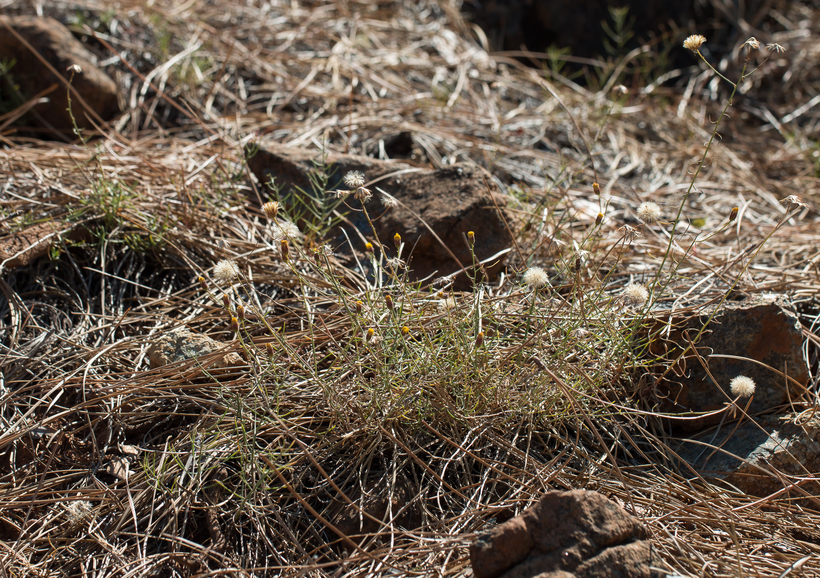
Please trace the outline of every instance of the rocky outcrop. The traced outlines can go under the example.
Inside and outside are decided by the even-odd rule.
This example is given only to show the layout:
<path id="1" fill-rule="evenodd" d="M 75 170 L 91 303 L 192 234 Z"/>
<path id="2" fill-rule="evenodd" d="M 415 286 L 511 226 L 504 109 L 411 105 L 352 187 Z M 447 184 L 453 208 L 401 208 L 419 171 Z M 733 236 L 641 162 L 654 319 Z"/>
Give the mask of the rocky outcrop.
<path id="1" fill-rule="evenodd" d="M 774 296 L 754 296 L 739 302 L 728 303 L 716 314 L 696 345 L 698 356 L 707 363 L 708 373 L 694 354 L 689 354 L 678 365 L 674 376 L 670 374 L 665 382 L 659 385 L 663 393 L 659 400 L 659 408 L 664 412 L 682 415 L 710 412 L 724 408 L 733 398 L 729 386 L 731 380 L 740 375 L 752 378 L 756 384 L 755 392 L 748 410 L 751 415 L 778 409 L 788 411 L 788 404 L 802 398 L 808 378 L 808 368 L 804 358 L 802 328 L 797 316 L 785 301 Z M 708 319 L 708 311 L 674 327 L 668 338 L 658 339 L 652 344 L 653 352 L 669 360 L 674 359 L 686 347 L 687 339 L 693 339 Z M 673 423 L 690 432 L 720 422 L 723 416 L 718 413 L 707 417 Z M 790 381 L 778 375 L 772 369 L 788 374 Z"/>
<path id="2" fill-rule="evenodd" d="M 374 195 L 367 205 L 379 241 L 392 249 L 394 234 L 399 233 L 411 257 L 409 267 L 412 280 L 447 275 L 472 265 L 472 257 L 467 238 L 469 230 L 475 233 L 474 251 L 479 261 L 493 257 L 511 246 L 512 237 L 507 225 L 513 220 L 506 207 L 506 199 L 500 192 L 487 171 L 475 165 L 463 164 L 436 170 L 419 168 L 403 163 L 378 160 L 356 155 L 329 154 L 326 161 L 334 171 L 327 186 L 328 190 L 343 188 L 342 178 L 348 171 L 363 172 Z M 272 178 L 281 188 L 285 201 L 300 190 L 310 190 L 309 172 L 317 170 L 314 161 L 320 156 L 318 152 L 264 145 L 247 157 L 250 169 L 261 183 L 270 183 Z M 348 196 L 346 218 L 365 239 L 373 240 L 373 231 L 358 202 Z M 348 252 L 347 237 L 337 230 L 330 241 L 335 251 Z M 485 265 L 486 274 L 491 278 L 501 270 L 504 260 L 503 253 Z M 396 206 L 387 207 L 380 191 L 384 191 L 400 202 Z M 356 250 L 361 250 L 365 243 L 354 234 L 349 234 Z"/>
<path id="3" fill-rule="evenodd" d="M 536 505 L 478 537 L 469 549 L 474 576 L 478 578 L 611 578 L 628 576 L 632 578 L 654 578 L 661 575 L 651 567 L 658 565 L 642 524 L 622 508 L 596 492 L 576 490 L 567 492 L 549 492 Z"/>
<path id="4" fill-rule="evenodd" d="M 691 439 L 680 440 L 675 449 L 679 455 L 691 469 L 685 466 L 680 470 L 686 475 L 694 471 L 707 479 L 723 481 L 749 495 L 764 497 L 783 490 L 794 499 L 806 501 L 808 496 L 820 496 L 820 481 L 808 480 L 820 471 L 820 416 L 790 414 L 783 416 L 772 416 L 739 424 L 725 424 L 719 429 L 706 431 Z"/>
<path id="5" fill-rule="evenodd" d="M 12 63 L 10 70 L 0 81 L 0 90 L 21 106 L 34 97 L 45 99 L 35 104 L 27 111 L 23 121 L 27 126 L 38 126 L 72 135 L 73 123 L 68 110 L 67 86 L 66 81 L 70 79 L 76 94 L 72 94 L 71 107 L 77 126 L 81 129 L 90 130 L 118 114 L 119 108 L 116 83 L 97 66 L 95 56 L 60 23 L 52 18 L 20 17 L 0 17 L 0 62 Z M 74 66 L 74 75 L 67 70 Z"/>

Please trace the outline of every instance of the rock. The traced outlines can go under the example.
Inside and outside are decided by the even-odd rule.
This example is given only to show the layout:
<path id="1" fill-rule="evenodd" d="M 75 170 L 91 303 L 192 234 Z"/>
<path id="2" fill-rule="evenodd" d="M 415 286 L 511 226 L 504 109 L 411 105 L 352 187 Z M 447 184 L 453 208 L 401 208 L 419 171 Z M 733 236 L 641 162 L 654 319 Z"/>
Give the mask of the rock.
<path id="1" fill-rule="evenodd" d="M 366 485 L 363 494 L 359 488 L 346 492 L 347 497 L 355 504 L 354 506 L 339 498 L 334 499 L 328 509 L 328 521 L 347 536 L 359 536 L 381 532 L 391 516 L 395 517 L 392 524 L 411 531 L 421 526 L 421 516 L 413 485 L 405 478 L 400 476 L 391 490 L 390 485 L 382 480 L 372 481 Z M 355 538 L 354 541 L 359 542 L 363 539 Z M 363 515 L 363 511 L 370 516 Z"/>
<path id="2" fill-rule="evenodd" d="M 755 414 L 769 411 L 802 397 L 805 389 L 789 381 L 788 392 L 784 379 L 765 367 L 751 361 L 718 357 L 714 355 L 729 355 L 757 361 L 780 371 L 788 370 L 788 375 L 802 385 L 808 383 L 808 368 L 802 352 L 803 338 L 801 326 L 798 318 L 785 301 L 774 296 L 754 296 L 737 303 L 726 303 L 723 309 L 714 318 L 696 346 L 699 354 L 706 362 L 717 386 L 694 355 L 688 355 L 674 376 L 660 385 L 663 392 L 659 407 L 664 412 L 682 414 L 714 411 L 723 407 L 733 398 L 729 389 L 729 382 L 740 374 L 752 378 L 757 384 L 748 413 Z M 656 340 L 652 347 L 654 353 L 664 355 L 666 359 L 674 359 L 686 344 L 684 332 L 693 338 L 709 317 L 703 314 L 671 332 L 669 341 Z M 687 431 L 694 431 L 721 421 L 722 413 L 702 418 L 674 423 Z"/>
<path id="3" fill-rule="evenodd" d="M 109 120 L 119 113 L 119 106 L 116 83 L 95 64 L 96 58 L 64 26 L 54 19 L 18 16 L 10 17 L 0 16 L 0 61 L 6 62 L 15 61 L 9 73 L 21 96 L 21 104 L 56 85 L 54 89 L 47 93 L 48 102 L 34 105 L 25 117 L 27 125 L 39 125 L 71 135 L 73 127 L 68 110 L 67 85 L 51 71 L 26 44 L 27 43 L 48 62 L 61 77 L 67 80 L 72 76 L 66 70 L 73 65 L 78 65 L 82 71 L 74 74 L 72 84 L 81 98 L 72 95 L 71 105 L 78 128 L 91 130 L 102 121 Z M 8 87 L 4 85 L 2 90 L 6 92 Z"/>
<path id="4" fill-rule="evenodd" d="M 579 490 L 564 492 L 549 492 L 535 505 L 518 516 L 499 525 L 476 539 L 469 549 L 473 572 L 476 578 L 614 578 L 618 577 L 653 578 L 660 575 L 650 568 L 658 562 L 652 551 L 643 526 L 618 505 L 595 492 Z"/>
<path id="5" fill-rule="evenodd" d="M 506 208 L 506 199 L 498 190 L 489 173 L 480 167 L 465 164 L 457 165 L 438 170 L 416 168 L 404 163 L 378 160 L 363 156 L 330 154 L 326 160 L 336 168 L 327 189 L 347 188 L 340 181 L 348 171 L 356 170 L 364 173 L 368 182 L 377 181 L 370 187 L 374 194 L 367 206 L 380 241 L 392 250 L 392 240 L 396 232 L 400 234 L 406 248 L 403 256 L 412 250 L 410 266 L 412 281 L 434 275 L 443 276 L 473 265 L 466 234 L 475 231 L 475 252 L 479 260 L 488 259 L 512 245 L 512 237 L 505 223 L 512 223 L 512 216 Z M 318 157 L 318 152 L 270 146 L 264 146 L 248 158 L 249 167 L 260 182 L 267 184 L 272 176 L 284 189 L 286 202 L 297 186 L 306 191 L 310 189 L 309 171 L 316 170 L 313 161 Z M 350 223 L 368 239 L 373 235 L 370 225 L 361 211 L 348 211 L 347 216 Z M 504 258 L 503 254 L 484 268 L 491 279 L 502 269 Z M 347 238 L 337 229 L 330 242 L 334 249 L 344 251 Z M 392 208 L 385 207 L 376 186 L 394 197 L 402 204 Z M 353 248 L 361 251 L 363 243 L 352 233 L 350 238 L 361 246 Z M 430 233 L 424 222 L 438 235 L 446 248 Z M 348 204 L 355 209 L 360 204 L 349 196 Z M 461 286 L 465 286 L 466 276 L 460 275 Z"/>
<path id="6" fill-rule="evenodd" d="M 607 54 L 604 39 L 614 44 L 604 32 L 603 23 L 614 29 L 609 7 L 629 7 L 627 19 L 634 19 L 631 29 L 636 38 L 628 44 L 627 51 L 637 45 L 637 41 L 646 41 L 650 35 L 657 35 L 670 28 L 670 21 L 679 26 L 685 26 L 693 15 L 694 1 L 669 2 L 665 0 L 615 0 L 608 2 L 592 0 L 468 0 L 463 7 L 468 16 L 484 29 L 494 50 L 521 50 L 523 45 L 532 52 L 545 52 L 552 44 L 560 48 L 570 48 L 572 56 L 592 57 Z"/>
<path id="7" fill-rule="evenodd" d="M 147 352 L 149 364 L 152 369 L 169 364 L 192 359 L 196 359 L 207 356 L 225 347 L 225 345 L 207 336 L 195 333 L 184 328 L 161 336 L 149 346 Z M 207 367 L 214 368 L 225 368 L 245 364 L 239 353 L 233 352 L 228 352 L 209 364 L 202 364 Z"/>
<path id="8" fill-rule="evenodd" d="M 806 420 L 799 415 L 791 414 L 784 416 L 771 416 L 750 422 L 746 421 L 738 427 L 733 424 L 724 424 L 717 432 L 707 431 L 690 440 L 680 440 L 675 449 L 679 456 L 704 477 L 724 481 L 747 494 L 763 497 L 784 489 L 791 479 L 786 483 L 773 472 L 802 479 L 820 470 L 820 416 L 816 415 Z M 820 496 L 820 482 L 809 482 L 800 486 L 806 493 L 794 489 L 780 497 L 803 498 L 807 495 Z M 691 471 L 682 468 L 683 475 L 691 475 Z"/>
<path id="9" fill-rule="evenodd" d="M 9 235 L 0 237 L 0 273 L 4 270 L 19 266 L 27 265 L 36 259 L 46 254 L 53 246 L 58 245 L 61 239 L 79 240 L 88 236 L 87 230 L 72 223 L 55 220 L 50 222 L 34 224 L 21 230 L 15 231 Z"/>

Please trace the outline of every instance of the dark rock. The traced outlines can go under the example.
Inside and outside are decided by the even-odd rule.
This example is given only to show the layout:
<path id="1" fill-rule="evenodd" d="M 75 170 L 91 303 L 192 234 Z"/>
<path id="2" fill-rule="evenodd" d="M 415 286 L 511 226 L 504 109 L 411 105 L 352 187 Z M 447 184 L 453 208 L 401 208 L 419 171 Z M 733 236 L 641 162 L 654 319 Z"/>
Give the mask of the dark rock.
<path id="1" fill-rule="evenodd" d="M 78 128 L 91 130 L 102 121 L 111 120 L 119 111 L 116 83 L 95 65 L 96 58 L 61 24 L 52 18 L 12 17 L 0 16 L 0 61 L 14 62 L 9 75 L 0 81 L 4 85 L 0 90 L 6 94 L 11 94 L 10 81 L 19 88 L 19 105 L 56 85 L 54 89 L 47 92 L 48 102 L 34 105 L 25 118 L 25 124 L 41 126 L 71 135 L 73 126 L 68 110 L 67 85 L 57 75 L 67 80 L 72 76 L 66 71 L 70 66 L 78 65 L 82 71 L 74 74 L 72 84 L 81 97 L 72 94 L 71 105 Z M 56 70 L 56 74 L 46 66 L 32 49 L 38 53 Z"/>
<path id="2" fill-rule="evenodd" d="M 513 242 L 506 224 L 512 222 L 512 217 L 506 208 L 506 199 L 498 190 L 488 172 L 480 167 L 463 164 L 436 170 L 416 168 L 403 163 L 378 160 L 363 156 L 330 154 L 326 160 L 336 168 L 327 189 L 346 188 L 341 181 L 346 172 L 354 170 L 363 172 L 374 195 L 367 205 L 379 240 L 392 249 L 392 237 L 398 232 L 406 245 L 404 256 L 411 251 L 411 280 L 422 279 L 434 274 L 447 275 L 473 264 L 466 233 L 475 231 L 475 252 L 479 260 L 486 259 L 508 248 Z M 268 183 L 272 177 L 288 194 L 294 194 L 295 186 L 308 191 L 311 184 L 308 175 L 315 167 L 316 152 L 264 146 L 248 158 L 249 167 L 260 182 Z M 364 237 L 372 239 L 373 232 L 362 211 L 352 210 L 346 214 L 348 220 Z M 484 267 L 490 279 L 501 270 L 504 259 L 503 255 Z M 344 251 L 347 238 L 338 230 L 330 241 L 334 249 Z M 391 208 L 386 207 L 377 188 L 395 197 L 401 204 Z M 360 251 L 364 243 L 352 234 L 350 238 L 361 246 L 353 248 Z M 350 197 L 347 203 L 354 209 L 361 206 Z M 460 279 L 463 285 L 466 278 L 463 274 Z M 440 242 L 430 231 L 440 237 Z"/>
<path id="3" fill-rule="evenodd" d="M 798 415 L 791 415 L 777 417 L 773 416 L 740 424 L 725 424 L 716 432 L 711 430 L 698 435 L 692 440 L 681 440 L 675 448 L 679 456 L 701 475 L 710 479 L 722 480 L 747 494 L 764 497 L 783 489 L 796 478 L 804 478 L 820 471 L 820 415 L 805 419 Z M 803 491 L 794 488 L 781 497 L 803 498 L 807 495 L 820 496 L 820 482 L 810 482 L 800 485 Z M 687 468 L 682 470 L 683 475 L 691 475 L 691 471 Z M 776 472 L 787 477 L 778 477 Z"/>
<path id="4" fill-rule="evenodd" d="M 501 524 L 479 537 L 470 547 L 470 556 L 475 578 L 545 578 L 581 578 L 652 577 L 657 575 L 651 568 L 657 561 L 646 538 L 646 533 L 642 525 L 619 506 L 596 492 L 576 490 L 567 492 L 549 492 L 535 505 L 519 516 Z"/>
<path id="5" fill-rule="evenodd" d="M 613 28 L 613 20 L 609 11 L 610 6 L 618 8 L 629 6 L 628 19 L 634 19 L 631 29 L 637 39 L 628 46 L 627 51 L 636 45 L 638 40 L 646 40 L 650 34 L 657 34 L 674 26 L 685 27 L 693 14 L 694 0 L 671 2 L 664 0 L 614 0 L 607 2 L 591 0 L 473 0 L 465 3 L 464 9 L 473 20 L 484 29 L 493 48 L 497 50 L 521 50 L 522 46 L 533 52 L 544 52 L 552 45 L 562 48 L 570 47 L 572 56 L 592 57 L 606 54 L 605 38 L 613 43 L 605 34 L 602 22 Z"/>
<path id="6" fill-rule="evenodd" d="M 802 385 L 808 382 L 808 368 L 802 352 L 803 338 L 801 325 L 796 315 L 783 299 L 755 296 L 736 303 L 726 303 L 723 308 L 714 318 L 696 345 L 698 353 L 707 363 L 713 381 L 693 354 L 689 354 L 677 368 L 677 375 L 660 385 L 664 394 L 660 400 L 660 409 L 665 412 L 680 414 L 708 412 L 720 409 L 733 399 L 729 387 L 730 381 L 740 375 L 752 378 L 757 385 L 748 412 L 754 414 L 770 411 L 802 397 L 805 389 L 789 381 L 788 390 L 785 380 L 756 361 L 782 372 L 787 371 L 788 375 Z M 708 319 L 708 314 L 703 314 L 671 332 L 669 340 L 657 340 L 652 346 L 654 352 L 663 355 L 668 359 L 674 359 L 687 343 L 685 335 L 692 339 Z M 694 431 L 719 422 L 723 418 L 721 413 L 711 416 L 675 423 L 688 431 Z M 746 359 L 715 357 L 715 355 L 728 355 Z"/>

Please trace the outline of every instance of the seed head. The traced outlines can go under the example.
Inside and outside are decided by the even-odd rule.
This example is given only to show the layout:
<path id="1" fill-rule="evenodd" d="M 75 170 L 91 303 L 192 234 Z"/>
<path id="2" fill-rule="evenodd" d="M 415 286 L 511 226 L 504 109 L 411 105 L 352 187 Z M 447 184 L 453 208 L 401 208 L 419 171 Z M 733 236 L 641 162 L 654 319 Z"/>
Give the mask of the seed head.
<path id="1" fill-rule="evenodd" d="M 289 261 L 289 248 L 287 239 L 282 239 L 280 242 L 280 251 L 283 261 Z"/>
<path id="2" fill-rule="evenodd" d="M 661 215 L 661 209 L 657 203 L 650 201 L 640 203 L 637 212 L 638 217 L 646 223 L 650 224 L 659 220 Z"/>
<path id="3" fill-rule="evenodd" d="M 777 43 L 771 43 L 767 45 L 767 49 L 774 52 L 779 53 L 783 53 L 785 52 L 785 48 L 779 44 Z"/>
<path id="4" fill-rule="evenodd" d="M 365 183 L 365 176 L 362 172 L 353 170 L 355 171 L 350 171 L 342 178 L 345 184 L 352 189 L 363 187 Z"/>
<path id="5" fill-rule="evenodd" d="M 386 208 L 393 208 L 397 206 L 398 202 L 393 196 L 386 194 L 382 194 L 381 199 L 382 205 Z"/>
<path id="6" fill-rule="evenodd" d="M 696 35 L 691 35 L 684 40 L 683 47 L 692 51 L 697 52 L 706 40 L 706 38 L 699 34 L 694 34 Z"/>
<path id="7" fill-rule="evenodd" d="M 758 40 L 754 37 L 750 37 L 742 46 L 741 48 L 745 48 L 747 50 L 757 50 L 760 48 L 760 44 Z"/>
<path id="8" fill-rule="evenodd" d="M 215 265 L 213 274 L 216 279 L 220 281 L 230 281 L 237 277 L 239 272 L 236 263 L 230 260 L 221 260 Z"/>
<path id="9" fill-rule="evenodd" d="M 730 381 L 730 390 L 733 395 L 742 398 L 751 397 L 755 391 L 756 385 L 753 379 L 742 375 L 736 377 Z"/>
<path id="10" fill-rule="evenodd" d="M 537 289 L 549 285 L 549 279 L 547 274 L 543 268 L 539 267 L 530 267 L 524 274 L 522 278 L 523 283 L 534 289 Z"/>
<path id="11" fill-rule="evenodd" d="M 649 299 L 649 293 L 646 287 L 641 283 L 631 283 L 624 289 L 623 294 L 625 300 L 628 304 L 635 305 L 642 305 Z"/>
<path id="12" fill-rule="evenodd" d="M 262 208 L 268 218 L 272 221 L 276 219 L 279 208 L 279 203 L 275 201 L 271 201 L 263 204 Z"/>
<path id="13" fill-rule="evenodd" d="M 72 75 L 77 74 L 82 74 L 83 71 L 81 66 L 75 63 L 69 66 L 66 70 L 66 72 Z"/>

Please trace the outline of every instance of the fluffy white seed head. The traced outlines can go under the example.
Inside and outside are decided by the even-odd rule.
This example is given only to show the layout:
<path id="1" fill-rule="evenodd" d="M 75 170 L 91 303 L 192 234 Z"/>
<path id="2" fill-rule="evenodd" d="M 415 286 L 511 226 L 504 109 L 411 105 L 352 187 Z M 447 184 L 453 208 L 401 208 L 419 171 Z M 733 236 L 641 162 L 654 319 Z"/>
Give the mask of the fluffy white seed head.
<path id="1" fill-rule="evenodd" d="M 234 261 L 228 260 L 221 260 L 214 266 L 213 276 L 220 281 L 230 281 L 237 277 L 239 273 L 238 267 Z"/>
<path id="2" fill-rule="evenodd" d="M 540 267 L 530 267 L 524 274 L 522 278 L 523 283 L 534 289 L 537 289 L 545 286 L 549 284 L 549 279 L 545 270 Z"/>
<path id="3" fill-rule="evenodd" d="M 646 223 L 650 224 L 659 220 L 661 216 L 661 211 L 660 207 L 657 203 L 650 201 L 640 203 L 637 212 L 638 217 Z"/>
<path id="4" fill-rule="evenodd" d="M 751 397 L 755 391 L 756 385 L 753 379 L 742 375 L 736 377 L 730 381 L 730 390 L 733 395 L 742 398 Z"/>
<path id="5" fill-rule="evenodd" d="M 684 40 L 683 47 L 693 51 L 697 51 L 703 44 L 706 40 L 706 38 L 699 34 L 694 34 L 696 35 L 691 35 Z"/>
<path id="6" fill-rule="evenodd" d="M 635 305 L 642 305 L 649 299 L 649 293 L 646 287 L 642 284 L 632 282 L 623 291 L 623 297 L 628 304 Z"/>
<path id="7" fill-rule="evenodd" d="M 343 178 L 346 185 L 352 189 L 364 186 L 365 182 L 365 176 L 362 172 L 358 171 L 348 171 Z"/>
<path id="8" fill-rule="evenodd" d="M 398 205 L 398 201 L 392 196 L 388 194 L 382 194 L 381 201 L 382 205 L 386 208 L 393 208 Z"/>

